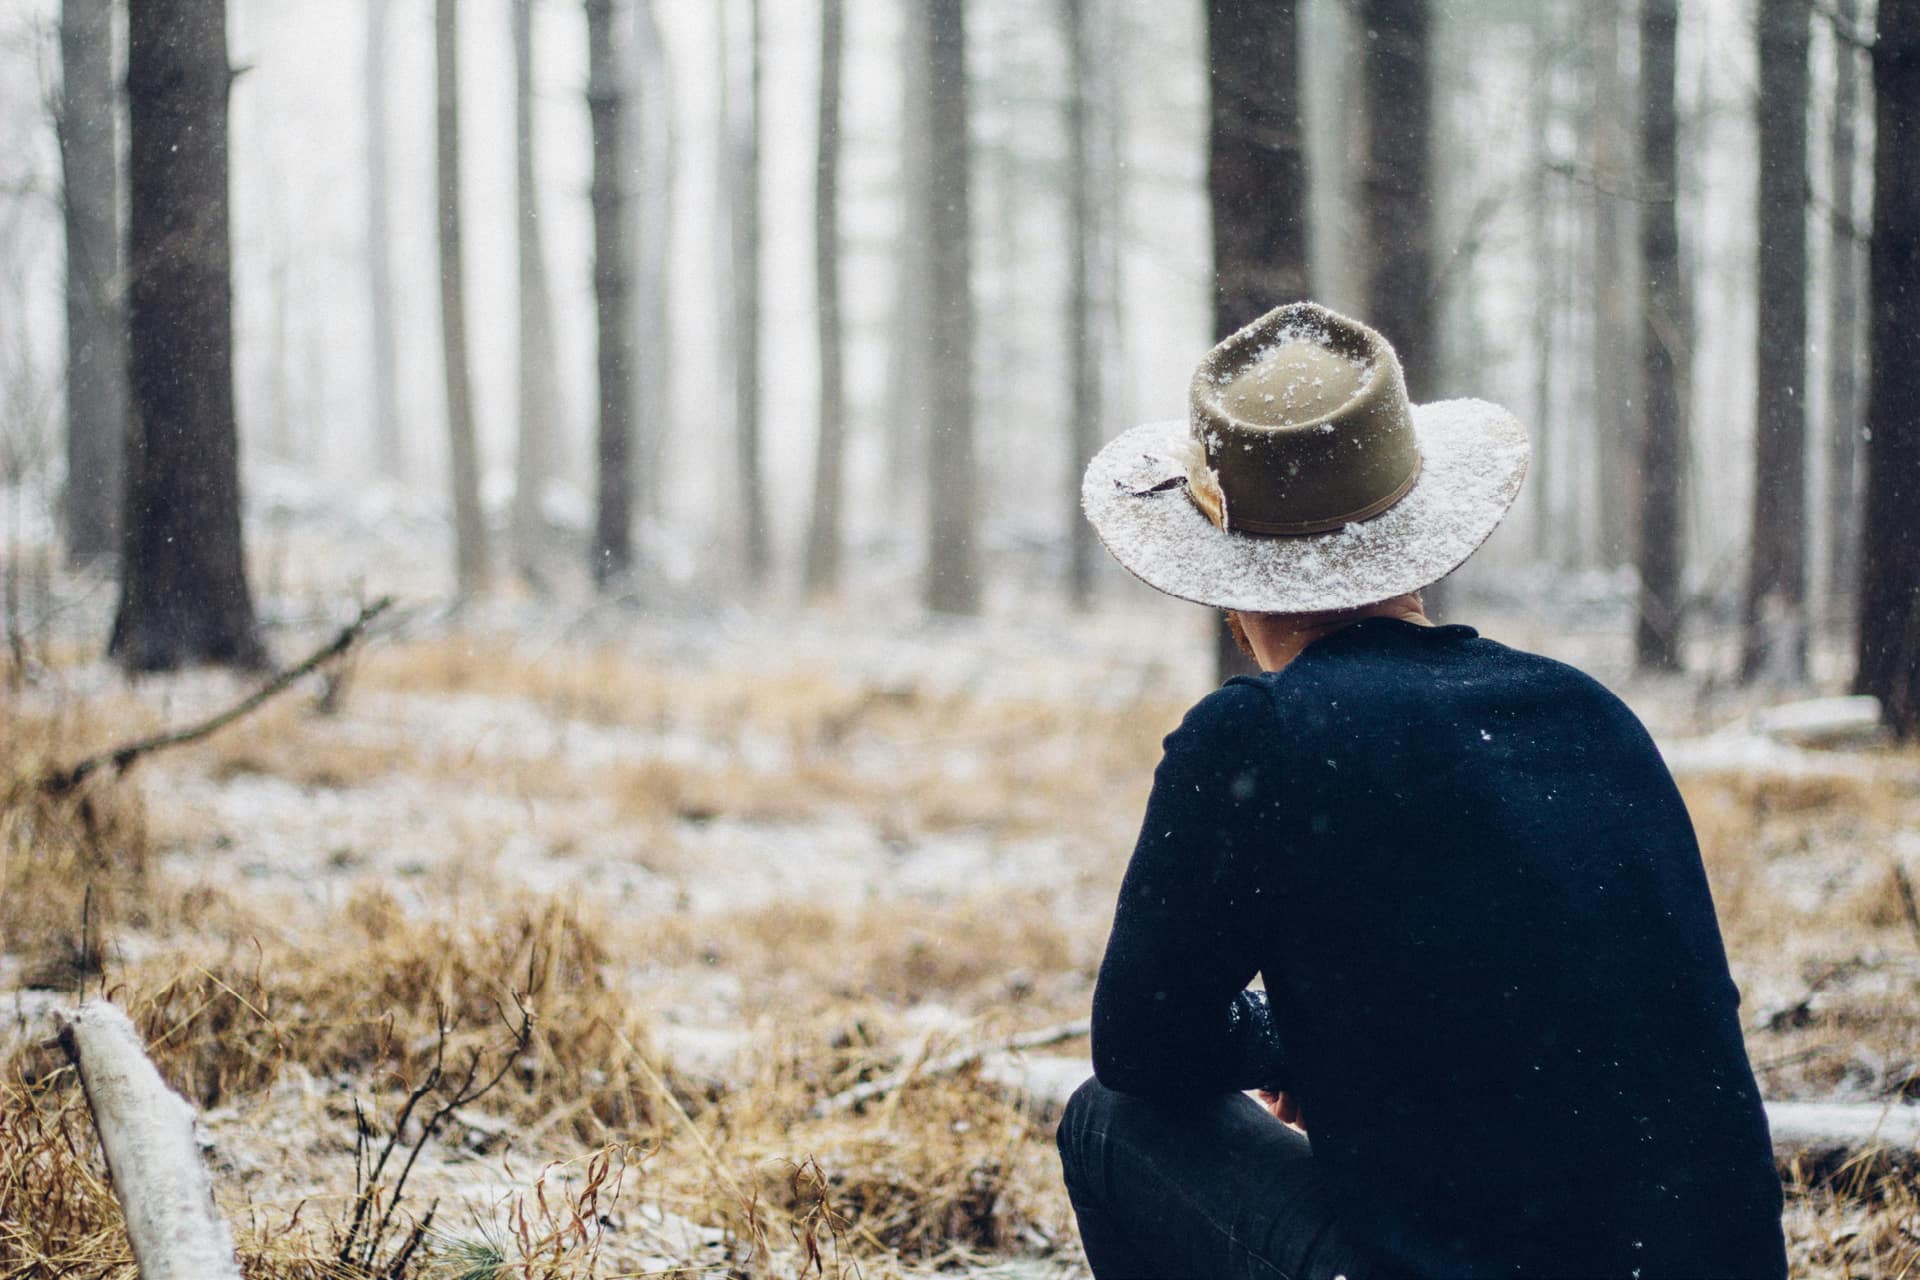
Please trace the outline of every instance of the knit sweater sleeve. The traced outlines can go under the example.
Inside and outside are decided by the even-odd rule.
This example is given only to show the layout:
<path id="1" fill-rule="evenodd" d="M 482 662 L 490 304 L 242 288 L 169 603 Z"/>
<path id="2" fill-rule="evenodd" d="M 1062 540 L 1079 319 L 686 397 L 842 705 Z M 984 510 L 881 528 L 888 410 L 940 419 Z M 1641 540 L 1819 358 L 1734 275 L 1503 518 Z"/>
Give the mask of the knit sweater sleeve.
<path id="1" fill-rule="evenodd" d="M 1280 1037 L 1264 994 L 1245 989 L 1257 969 L 1258 921 L 1269 914 L 1247 862 L 1272 855 L 1271 818 L 1281 801 L 1268 743 L 1275 728 L 1270 694 L 1252 682 L 1231 682 L 1196 705 L 1166 742 L 1132 860 L 1123 882 L 1093 1001 L 1092 1044 L 1096 1076 L 1109 1088 L 1162 1100 L 1286 1084 Z"/>

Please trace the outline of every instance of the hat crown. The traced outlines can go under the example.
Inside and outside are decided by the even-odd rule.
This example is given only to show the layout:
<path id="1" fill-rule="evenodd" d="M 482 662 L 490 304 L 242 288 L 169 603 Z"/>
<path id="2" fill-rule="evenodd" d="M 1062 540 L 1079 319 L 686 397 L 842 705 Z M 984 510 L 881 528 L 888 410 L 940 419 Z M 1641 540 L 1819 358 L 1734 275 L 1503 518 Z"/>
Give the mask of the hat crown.
<path id="1" fill-rule="evenodd" d="M 1197 369 L 1190 393 L 1191 427 L 1197 455 L 1190 470 L 1189 495 L 1221 527 L 1254 534 L 1301 534 L 1323 532 L 1375 517 L 1405 496 L 1419 474 L 1421 461 L 1403 376 L 1393 348 L 1376 331 L 1318 305 L 1304 302 L 1278 307 L 1219 343 Z"/>

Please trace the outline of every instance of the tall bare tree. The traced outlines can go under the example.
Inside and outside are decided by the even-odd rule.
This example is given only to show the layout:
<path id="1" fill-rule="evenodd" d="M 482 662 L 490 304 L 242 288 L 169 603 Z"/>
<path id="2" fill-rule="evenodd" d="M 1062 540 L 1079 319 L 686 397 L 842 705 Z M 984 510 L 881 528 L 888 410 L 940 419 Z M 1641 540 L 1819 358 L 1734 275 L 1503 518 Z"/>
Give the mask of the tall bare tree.
<path id="1" fill-rule="evenodd" d="M 1080 476 L 1098 445 L 1102 412 L 1101 360 L 1098 323 L 1094 314 L 1092 275 L 1102 264 L 1096 231 L 1090 152 L 1092 145 L 1089 102 L 1093 72 L 1085 0 L 1060 0 L 1059 15 L 1068 55 L 1066 99 L 1068 230 L 1068 331 L 1071 395 L 1064 513 L 1067 519 L 1069 552 L 1068 586 L 1070 599 L 1078 609 L 1091 604 L 1100 552 L 1090 523 L 1080 514 Z"/>
<path id="2" fill-rule="evenodd" d="M 514 498 L 511 513 L 510 540 L 517 569 L 525 576 L 536 576 L 542 549 L 541 491 L 552 471 L 561 413 L 549 289 L 540 219 L 533 124 L 533 0 L 511 0 L 510 23 L 515 65 L 516 241 L 518 273 L 518 424 Z"/>
<path id="3" fill-rule="evenodd" d="M 893 525 L 905 529 L 911 513 L 918 513 L 926 467 L 928 380 L 935 357 L 929 346 L 931 293 L 928 285 L 930 240 L 920 212 L 929 175 L 931 136 L 929 96 L 909 77 L 904 77 L 897 138 L 899 219 L 893 262 L 892 303 L 884 396 L 885 503 Z M 925 61 L 927 12 L 923 3 L 901 5 L 900 57 L 904 65 L 918 67 Z"/>
<path id="4" fill-rule="evenodd" d="M 839 190 L 844 0 L 822 0 L 815 189 L 815 240 L 816 318 L 819 359 L 819 414 L 814 483 L 814 500 L 806 553 L 805 580 L 809 591 L 826 592 L 839 584 L 843 514 L 845 416 L 843 329 L 839 272 Z"/>
<path id="5" fill-rule="evenodd" d="M 732 243 L 735 400 L 736 488 L 744 571 L 750 585 L 763 584 L 771 568 L 771 553 L 763 489 L 760 417 L 760 295 L 761 291 L 760 154 L 762 125 L 763 31 L 761 0 L 746 0 L 748 25 L 747 54 L 748 71 L 742 121 L 732 119 L 732 111 L 726 111 L 732 173 L 728 203 Z M 722 87 L 731 85 L 733 62 L 727 23 L 722 19 Z"/>
<path id="6" fill-rule="evenodd" d="M 1641 255 L 1645 272 L 1637 310 L 1645 392 L 1639 432 L 1641 445 L 1637 558 L 1640 586 L 1636 632 L 1636 662 L 1644 669 L 1671 671 L 1682 668 L 1683 492 L 1688 451 L 1685 389 L 1690 365 L 1691 335 L 1690 300 L 1681 271 L 1677 211 L 1678 180 L 1675 52 L 1679 0 L 1640 0 L 1641 154 Z"/>
<path id="7" fill-rule="evenodd" d="M 928 545 L 926 601 L 932 611 L 961 614 L 978 612 L 980 599 L 975 537 L 974 376 L 975 317 L 972 296 L 969 118 L 966 0 L 926 0 L 923 91 L 927 96 L 928 164 L 919 213 L 928 241 L 928 350 L 937 356 L 928 372 Z"/>
<path id="8" fill-rule="evenodd" d="M 130 671 L 166 670 L 201 662 L 255 667 L 265 662 L 245 573 L 232 365 L 228 111 L 229 69 L 224 0 L 178 0 L 168 5 L 129 5 L 127 90 L 129 107 L 128 343 L 133 414 L 129 428 L 120 599 L 108 651 Z"/>
<path id="9" fill-rule="evenodd" d="M 633 53 L 628 132 L 632 171 L 640 177 L 632 221 L 639 238 L 633 254 L 635 271 L 634 408 L 635 502 L 642 513 L 658 510 L 663 491 L 673 398 L 668 251 L 675 181 L 675 134 L 672 87 L 668 79 L 666 50 L 653 0 L 634 0 Z"/>
<path id="10" fill-rule="evenodd" d="M 1366 250 L 1373 258 L 1366 291 L 1368 320 L 1394 344 L 1414 400 L 1431 399 L 1440 371 L 1434 255 L 1432 152 L 1433 122 L 1430 12 L 1428 0 L 1361 0 L 1361 25 L 1368 34 L 1363 72 L 1367 93 L 1367 133 L 1363 212 Z"/>
<path id="11" fill-rule="evenodd" d="M 1755 468 L 1741 670 L 1744 678 L 1801 679 L 1806 670 L 1805 568 L 1807 245 L 1806 223 L 1809 9 L 1804 0 L 1759 0 L 1758 310 Z"/>
<path id="12" fill-rule="evenodd" d="M 1827 452 L 1825 518 L 1828 530 L 1827 557 L 1828 599 L 1839 611 L 1852 604 L 1858 589 L 1860 509 L 1858 453 L 1860 406 L 1859 372 L 1862 340 L 1860 321 L 1861 246 L 1856 225 L 1855 179 L 1858 166 L 1857 118 L 1859 111 L 1860 51 L 1849 35 L 1860 26 L 1860 0 L 1834 0 L 1833 81 L 1828 157 L 1832 212 L 1828 238 L 1828 324 L 1826 430 Z"/>
<path id="13" fill-rule="evenodd" d="M 63 207 L 66 234 L 67 414 L 67 478 L 63 508 L 69 555 L 78 562 L 115 551 L 119 544 L 127 396 L 119 214 L 120 192 L 112 0 L 63 0 L 60 13 L 61 93 L 57 121 L 63 172 Z"/>
<path id="14" fill-rule="evenodd" d="M 388 121 L 387 84 L 389 75 L 387 58 L 388 26 L 392 0 L 367 0 L 364 59 L 365 149 L 367 175 L 367 250 L 373 417 L 373 443 L 381 472 L 392 479 L 400 477 L 404 470 L 397 388 L 397 359 L 390 243 L 390 193 L 387 156 Z"/>
<path id="15" fill-rule="evenodd" d="M 1871 368 L 1865 456 L 1866 506 L 1862 538 L 1863 571 L 1859 602 L 1858 691 L 1880 697 L 1887 722 L 1905 739 L 1920 739 L 1920 148 L 1912 144 L 1920 135 L 1920 0 L 1880 0 L 1874 60 L 1875 117 L 1873 218 L 1868 319 Z"/>
<path id="16" fill-rule="evenodd" d="M 1307 144 L 1301 118 L 1297 5 L 1259 0 L 1209 0 L 1206 12 L 1210 84 L 1209 179 L 1214 263 L 1213 326 L 1215 338 L 1223 338 L 1275 307 L 1311 294 Z M 1254 670 L 1223 625 L 1216 634 L 1217 667 L 1221 677 Z"/>
<path id="17" fill-rule="evenodd" d="M 606 587 L 632 566 L 632 347 L 631 272 L 622 181 L 627 169 L 627 139 L 613 25 L 613 0 L 585 0 L 589 58 L 587 94 L 591 125 L 593 160 L 590 198 L 594 225 L 594 287 L 597 328 L 597 511 L 591 569 L 596 582 Z"/>
<path id="18" fill-rule="evenodd" d="M 484 590 L 489 572 L 485 520 L 479 496 L 479 461 L 465 311 L 457 36 L 457 0 L 435 0 L 437 211 L 444 382 L 447 417 L 457 585 L 464 595 Z"/>
<path id="19" fill-rule="evenodd" d="M 1633 89 L 1622 59 L 1621 26 L 1628 12 L 1624 0 L 1588 0 L 1586 10 L 1592 59 L 1591 104 L 1594 285 L 1592 326 L 1594 452 L 1597 462 L 1600 563 L 1610 567 L 1628 562 L 1634 556 L 1634 518 L 1639 508 L 1636 439 L 1640 416 L 1640 319 L 1631 303 L 1640 276 L 1633 243 L 1635 150 L 1630 124 Z"/>

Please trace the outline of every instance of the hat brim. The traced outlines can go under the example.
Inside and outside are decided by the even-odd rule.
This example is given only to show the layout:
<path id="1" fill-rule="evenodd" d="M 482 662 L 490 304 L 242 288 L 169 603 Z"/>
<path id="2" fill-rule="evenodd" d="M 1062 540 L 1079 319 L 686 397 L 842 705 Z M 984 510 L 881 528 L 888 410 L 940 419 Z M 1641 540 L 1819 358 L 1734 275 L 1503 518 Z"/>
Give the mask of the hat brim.
<path id="1" fill-rule="evenodd" d="M 1362 607 L 1420 589 L 1445 577 L 1472 555 L 1497 527 L 1519 493 L 1531 455 L 1524 429 L 1506 408 L 1481 400 L 1453 400 L 1413 406 L 1413 424 L 1423 460 L 1419 478 L 1403 499 L 1376 517 L 1321 534 L 1263 535 L 1221 531 L 1185 493 L 1185 463 L 1179 459 L 1191 435 L 1186 421 L 1147 424 L 1125 432 L 1106 445 L 1087 467 L 1082 486 L 1083 509 L 1111 554 L 1133 575 L 1165 594 L 1211 607 L 1261 613 L 1313 613 Z"/>

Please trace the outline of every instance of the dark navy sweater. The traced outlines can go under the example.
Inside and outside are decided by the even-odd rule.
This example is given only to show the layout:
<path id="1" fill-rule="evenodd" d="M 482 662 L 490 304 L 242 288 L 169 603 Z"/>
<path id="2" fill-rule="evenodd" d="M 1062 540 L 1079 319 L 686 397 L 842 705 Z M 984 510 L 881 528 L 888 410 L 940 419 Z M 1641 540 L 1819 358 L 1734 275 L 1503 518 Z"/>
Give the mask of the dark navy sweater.
<path id="1" fill-rule="evenodd" d="M 1632 712 L 1594 680 L 1565 665 L 1481 638 L 1470 628 L 1374 618 L 1319 639 L 1281 672 L 1233 680 L 1195 706 L 1167 739 L 1097 985 L 1092 1019 L 1095 1071 L 1107 1087 L 1164 1100 L 1257 1087 L 1285 1087 L 1301 1099 L 1315 1157 L 1344 1215 L 1389 1272 L 1436 1277 L 1784 1277 L 1780 1192 L 1763 1109 L 1743 1045 L 1737 1003 L 1690 819 L 1655 746 Z M 1244 989 L 1258 971 L 1268 995 Z"/>

